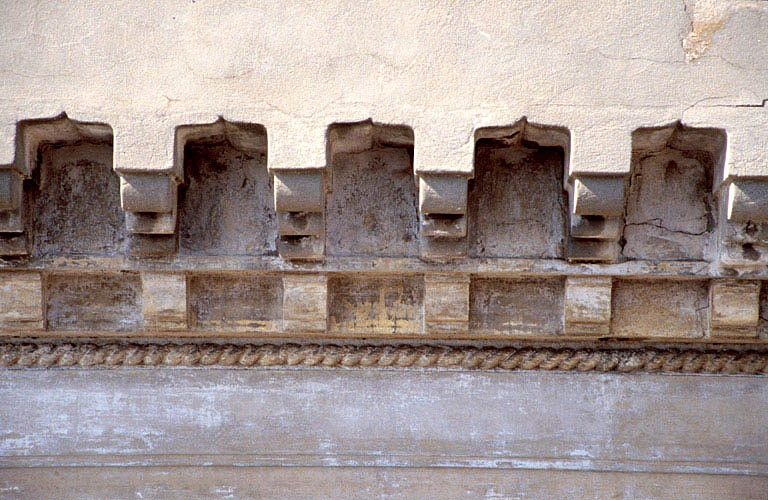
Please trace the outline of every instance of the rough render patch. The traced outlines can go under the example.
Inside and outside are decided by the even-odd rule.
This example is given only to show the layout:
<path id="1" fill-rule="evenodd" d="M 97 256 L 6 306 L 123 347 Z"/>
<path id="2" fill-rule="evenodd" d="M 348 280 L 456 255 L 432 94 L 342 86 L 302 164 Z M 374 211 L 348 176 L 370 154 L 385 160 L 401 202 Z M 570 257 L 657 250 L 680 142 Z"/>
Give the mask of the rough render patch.
<path id="1" fill-rule="evenodd" d="M 327 201 L 327 255 L 341 255 L 419 256 L 418 194 L 413 174 L 411 156 L 407 148 L 380 148 L 359 153 L 337 154 L 331 167 L 332 186 Z"/>
<path id="2" fill-rule="evenodd" d="M 716 207 L 712 194 L 712 183 L 714 163 L 709 153 L 699 152 L 694 153 L 667 148 L 660 152 L 641 155 L 634 153 L 626 210 L 623 255 L 630 259 L 669 260 L 705 260 L 713 250 Z"/>
<path id="3" fill-rule="evenodd" d="M 713 37 L 736 12 L 745 9 L 768 10 L 765 1 L 723 0 L 684 0 L 685 6 L 690 19 L 690 30 L 682 40 L 682 45 L 685 56 L 685 61 L 689 63 L 703 56 L 712 43 Z"/>
<path id="4" fill-rule="evenodd" d="M 217 330 L 232 331 L 279 331 L 282 318 L 282 306 L 283 294 L 282 279 L 278 276 L 270 275 L 248 276 L 222 276 L 202 274 L 190 276 L 188 281 L 189 293 L 189 307 L 191 311 L 191 328 L 209 331 Z"/>
<path id="5" fill-rule="evenodd" d="M 81 330 L 92 331 L 128 331 L 138 329 L 141 323 L 141 299 L 142 285 L 139 273 L 117 272 L 108 272 L 96 274 L 51 274 L 46 281 L 46 310 L 47 326 L 48 330 L 71 331 Z"/>
<path id="6" fill-rule="evenodd" d="M 180 192 L 180 213 L 179 228 L 180 252 L 188 254 L 227 255 L 272 255 L 276 253 L 276 237 L 275 214 L 272 197 L 272 183 L 266 168 L 266 154 L 251 154 L 238 151 L 227 142 L 211 143 L 200 142 L 187 144 L 185 150 L 185 183 Z"/>
<path id="7" fill-rule="evenodd" d="M 112 168 L 112 146 L 108 144 L 98 144 L 84 142 L 71 145 L 44 145 L 40 148 L 38 169 L 30 186 L 30 201 L 26 216 L 32 220 L 33 255 L 57 254 L 108 254 L 122 251 L 126 238 L 124 216 L 120 206 L 120 195 L 119 178 Z"/>
<path id="8" fill-rule="evenodd" d="M 655 280 L 625 279 L 613 281 L 612 305 L 613 317 L 611 325 L 611 334 L 616 337 L 653 338 L 702 338 L 707 331 L 708 283 L 702 280 Z"/>
<path id="9" fill-rule="evenodd" d="M 370 277 L 355 276 L 351 277 L 333 277 L 328 280 L 329 294 L 329 331 L 353 333 L 401 334 L 413 334 L 422 332 L 424 289 L 424 280 L 421 276 L 385 277 Z"/>
<path id="10" fill-rule="evenodd" d="M 566 211 L 565 194 L 563 190 L 563 157 L 561 149 L 519 145 L 510 146 L 500 141 L 481 140 L 476 143 L 475 168 L 475 178 L 469 182 L 469 235 L 471 256 L 484 257 L 563 258 L 564 252 Z"/>
<path id="11" fill-rule="evenodd" d="M 562 330 L 564 278 L 473 278 L 470 285 L 470 331 L 482 333 L 525 335 L 544 335 L 559 334 Z"/>

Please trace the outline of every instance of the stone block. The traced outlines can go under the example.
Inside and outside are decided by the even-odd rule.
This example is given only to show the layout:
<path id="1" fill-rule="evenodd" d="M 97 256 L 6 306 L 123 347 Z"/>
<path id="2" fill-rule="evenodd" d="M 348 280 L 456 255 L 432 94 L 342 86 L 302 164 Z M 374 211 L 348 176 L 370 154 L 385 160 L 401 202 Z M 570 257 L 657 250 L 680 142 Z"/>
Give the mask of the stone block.
<path id="1" fill-rule="evenodd" d="M 443 214 L 422 214 L 421 219 L 421 233 L 422 237 L 442 238 L 464 238 L 467 234 L 467 218 L 465 215 Z"/>
<path id="2" fill-rule="evenodd" d="M 566 279 L 564 307 L 564 332 L 569 335 L 608 335 L 610 330 L 612 281 L 611 277 L 571 276 Z"/>
<path id="3" fill-rule="evenodd" d="M 280 256 L 287 259 L 296 260 L 305 260 L 314 261 L 323 259 L 325 246 L 324 237 L 312 236 L 291 235 L 283 236 L 278 237 L 277 246 Z"/>
<path id="4" fill-rule="evenodd" d="M 618 241 L 598 239 L 576 238 L 569 238 L 568 259 L 572 261 L 599 262 L 610 262 L 617 258 L 619 251 L 619 246 Z"/>
<path id="5" fill-rule="evenodd" d="M 27 236 L 24 234 L 0 234 L 0 256 L 13 257 L 18 257 L 28 255 Z"/>
<path id="6" fill-rule="evenodd" d="M 43 328 L 42 282 L 39 273 L 21 272 L 5 272 L 0 274 L 0 329 L 7 330 L 27 329 L 34 330 Z"/>
<path id="7" fill-rule="evenodd" d="M 731 183 L 728 189 L 728 220 L 745 222 L 749 221 L 754 222 L 768 222 L 768 179 L 737 179 Z"/>
<path id="8" fill-rule="evenodd" d="M 282 320 L 283 280 L 278 276 L 270 274 L 220 275 L 205 273 L 189 275 L 188 289 L 191 329 L 213 332 L 217 335 L 228 332 L 280 332 Z"/>
<path id="9" fill-rule="evenodd" d="M 611 336 L 636 339 L 651 338 L 678 339 L 703 338 L 707 330 L 708 283 L 704 280 L 680 279 L 676 280 L 666 279 L 653 280 L 641 279 L 615 279 L 611 298 L 612 306 Z"/>
<path id="10" fill-rule="evenodd" d="M 753 337 L 757 335 L 757 328 L 759 320 L 759 301 L 761 285 L 760 281 L 743 281 L 739 282 L 728 280 L 716 280 L 711 282 L 709 298 L 710 303 L 709 332 L 710 336 L 722 336 Z"/>
<path id="11" fill-rule="evenodd" d="M 447 175 L 419 175 L 419 209 L 422 214 L 465 214 L 467 209 L 468 180 L 465 176 Z"/>
<path id="12" fill-rule="evenodd" d="M 120 183 L 121 187 L 121 203 L 123 210 L 131 212 L 144 212 L 167 213 L 174 211 L 176 203 L 176 183 L 169 174 L 122 174 Z"/>
<path id="13" fill-rule="evenodd" d="M 182 330 L 187 328 L 187 300 L 186 277 L 178 274 L 146 273 L 141 274 L 142 282 L 142 310 L 145 330 Z"/>
<path id="14" fill-rule="evenodd" d="M 316 212 L 278 212 L 277 217 L 277 229 L 279 234 L 283 236 L 321 236 L 324 234 L 325 226 L 324 214 Z"/>
<path id="15" fill-rule="evenodd" d="M 624 192 L 625 176 L 579 176 L 574 181 L 574 188 L 573 213 L 580 215 L 598 215 L 622 217 L 624 208 Z"/>
<path id="16" fill-rule="evenodd" d="M 583 238 L 609 240 L 617 241 L 620 237 L 623 226 L 623 220 L 619 217 L 589 216 L 582 216 L 575 214 L 571 214 L 570 223 L 570 234 L 571 238 Z"/>
<path id="17" fill-rule="evenodd" d="M 325 201 L 324 175 L 322 170 L 314 169 L 315 170 L 274 171 L 274 190 L 275 208 L 277 212 L 323 212 Z"/>
<path id="18" fill-rule="evenodd" d="M 425 274 L 424 308 L 425 330 L 431 333 L 464 333 L 468 331 L 469 313 L 469 290 L 470 280 L 468 276 L 463 275 Z"/>
<path id="19" fill-rule="evenodd" d="M 167 213 L 141 212 L 126 212 L 125 217 L 126 229 L 133 234 L 174 234 L 176 227 L 176 208 L 172 211 Z"/>
<path id="20" fill-rule="evenodd" d="M 283 331 L 312 332 L 319 332 L 326 331 L 328 312 L 327 301 L 327 277 L 320 275 L 285 275 L 283 279 Z"/>
<path id="21" fill-rule="evenodd" d="M 329 332 L 355 335 L 368 334 L 395 335 L 410 335 L 419 334 L 423 331 L 424 293 L 424 279 L 419 276 L 339 276 L 329 278 L 328 287 Z"/>
<path id="22" fill-rule="evenodd" d="M 141 305 L 142 285 L 139 273 L 110 271 L 79 273 L 62 272 L 49 274 L 46 279 L 45 294 L 45 301 L 47 328 L 53 331 L 129 332 L 138 330 L 141 325 L 142 309 Z"/>
<path id="23" fill-rule="evenodd" d="M 523 337 L 528 336 L 551 336 L 560 334 L 562 330 L 564 279 L 558 277 L 550 278 L 504 278 L 488 277 L 476 278 L 472 277 L 470 289 L 470 330 L 474 333 L 498 336 Z"/>
<path id="24" fill-rule="evenodd" d="M 439 262 L 467 257 L 468 245 L 466 238 L 460 238 L 424 237 L 420 239 L 421 257 L 426 260 L 437 261 Z"/>

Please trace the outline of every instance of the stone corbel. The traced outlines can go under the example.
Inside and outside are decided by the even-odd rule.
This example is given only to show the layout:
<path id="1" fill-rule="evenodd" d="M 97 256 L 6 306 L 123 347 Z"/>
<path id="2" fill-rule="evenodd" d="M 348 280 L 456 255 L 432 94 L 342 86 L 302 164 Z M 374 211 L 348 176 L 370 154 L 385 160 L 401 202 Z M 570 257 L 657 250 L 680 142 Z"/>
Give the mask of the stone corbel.
<path id="1" fill-rule="evenodd" d="M 129 233 L 135 234 L 158 235 L 173 235 L 176 229 L 178 180 L 175 176 L 167 172 L 150 173 L 146 172 L 129 173 L 121 172 L 121 204 L 125 214 L 126 227 Z"/>
<path id="2" fill-rule="evenodd" d="M 574 261 L 597 261 L 608 262 L 613 261 L 618 257 L 619 241 L 622 232 L 626 175 L 575 175 L 569 187 L 570 209 L 570 232 L 568 258 Z"/>
<path id="3" fill-rule="evenodd" d="M 419 208 L 421 229 L 422 257 L 430 259 L 453 258 L 466 256 L 468 176 L 457 174 L 433 174 L 423 173 L 418 176 L 419 182 Z"/>
<path id="4" fill-rule="evenodd" d="M 725 116 L 727 140 L 720 155 L 715 184 L 715 194 L 718 198 L 719 224 L 720 263 L 726 267 L 739 268 L 756 268 L 768 265 L 768 135 L 768 115 L 759 109 L 753 111 L 744 107 L 737 117 Z"/>
<path id="5" fill-rule="evenodd" d="M 274 199 L 277 216 L 278 250 L 283 258 L 295 260 L 323 260 L 325 245 L 325 168 L 315 169 L 288 169 L 272 170 L 274 181 Z"/>
<path id="6" fill-rule="evenodd" d="M 24 234 L 23 203 L 23 175 L 9 166 L 4 168 L 0 167 L 0 234 L 0 255 L 6 256 L 23 255 L 27 254 L 26 241 Z"/>
<path id="7" fill-rule="evenodd" d="M 568 246 L 568 259 L 572 261 L 595 262 L 612 262 L 618 258 L 623 224 L 626 182 L 630 170 L 632 143 L 630 130 L 613 130 L 598 126 L 574 129 L 571 147 L 566 153 L 567 166 L 566 189 L 569 195 L 569 218 L 570 234 Z"/>

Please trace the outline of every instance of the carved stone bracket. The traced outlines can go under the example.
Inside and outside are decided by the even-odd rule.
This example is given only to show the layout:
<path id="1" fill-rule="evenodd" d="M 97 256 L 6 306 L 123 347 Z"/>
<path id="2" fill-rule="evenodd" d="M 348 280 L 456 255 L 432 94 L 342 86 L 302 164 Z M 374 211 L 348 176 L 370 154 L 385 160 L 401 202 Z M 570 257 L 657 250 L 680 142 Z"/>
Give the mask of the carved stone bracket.
<path id="1" fill-rule="evenodd" d="M 422 257 L 429 259 L 453 258 L 466 256 L 467 248 L 467 205 L 468 177 L 460 175 L 440 174 L 419 174 L 419 207 L 421 227 Z"/>
<path id="2" fill-rule="evenodd" d="M 177 213 L 177 197 L 179 180 L 173 175 L 169 173 L 143 173 L 121 173 L 121 206 L 125 212 L 126 228 L 130 233 L 137 234 L 171 235 L 175 233 Z"/>
<path id="3" fill-rule="evenodd" d="M 325 248 L 325 169 L 272 170 L 274 181 L 274 199 L 277 216 L 278 250 L 283 258 L 298 260 L 323 260 Z"/>
<path id="4" fill-rule="evenodd" d="M 620 237 L 622 233 L 626 175 L 588 175 L 584 174 L 575 176 L 570 186 L 570 199 L 571 203 L 570 220 L 569 259 L 576 261 L 602 261 L 609 262 L 615 260 L 618 255 Z"/>
<path id="5" fill-rule="evenodd" d="M 719 191 L 720 206 L 719 229 L 720 255 L 721 263 L 729 267 L 760 267 L 768 264 L 768 178 L 750 177 L 752 178 L 736 178 L 725 182 Z"/>

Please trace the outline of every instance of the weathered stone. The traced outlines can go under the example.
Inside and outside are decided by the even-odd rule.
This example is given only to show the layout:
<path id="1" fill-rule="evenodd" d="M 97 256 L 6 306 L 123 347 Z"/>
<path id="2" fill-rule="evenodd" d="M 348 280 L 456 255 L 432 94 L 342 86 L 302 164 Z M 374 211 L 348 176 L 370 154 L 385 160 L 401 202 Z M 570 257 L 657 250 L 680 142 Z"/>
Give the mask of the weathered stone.
<path id="1" fill-rule="evenodd" d="M 649 338 L 686 339 L 703 337 L 707 331 L 708 287 L 706 281 L 696 280 L 661 280 L 619 279 L 613 283 L 611 335 L 617 337 L 638 338 Z"/>
<path id="2" fill-rule="evenodd" d="M 470 280 L 468 276 L 436 274 L 427 274 L 424 278 L 425 282 L 424 299 L 425 332 L 450 333 L 463 333 L 468 331 L 469 313 Z"/>
<path id="3" fill-rule="evenodd" d="M 561 149 L 541 148 L 528 144 L 509 144 L 505 142 L 483 139 L 476 143 L 475 176 L 469 183 L 469 254 L 476 257 L 510 257 L 563 258 L 566 232 L 566 201 L 563 186 L 563 158 Z"/>
<path id="4" fill-rule="evenodd" d="M 709 334 L 713 336 L 738 336 L 752 337 L 757 335 L 756 327 L 759 321 L 759 298 L 761 286 L 761 282 L 750 282 L 744 281 L 736 282 L 727 280 L 723 281 L 717 280 L 710 284 Z"/>
<path id="5" fill-rule="evenodd" d="M 327 300 L 328 286 L 328 278 L 323 275 L 284 275 L 283 280 L 283 330 L 297 332 L 322 332 L 326 329 L 328 317 L 328 304 Z"/>
<path id="6" fill-rule="evenodd" d="M 473 278 L 470 287 L 470 305 L 469 318 L 471 331 L 479 334 L 505 336 L 548 336 L 560 334 L 562 330 L 564 279 L 558 278 Z"/>
<path id="7" fill-rule="evenodd" d="M 675 144 L 670 143 L 655 151 L 636 149 L 632 159 L 632 167 L 626 208 L 623 256 L 633 259 L 679 260 L 709 260 L 715 250 L 714 231 L 717 208 L 713 193 L 714 159 L 706 143 L 697 145 L 689 144 L 683 149 L 675 148 Z M 639 132 L 635 136 L 642 137 L 643 133 Z M 684 131 L 677 135 L 685 135 Z"/>
<path id="8" fill-rule="evenodd" d="M 74 145 L 44 145 L 40 152 L 41 161 L 31 194 L 32 202 L 28 212 L 32 222 L 32 235 L 33 255 L 66 254 L 109 254 L 121 251 L 124 247 L 127 235 L 124 224 L 124 217 L 120 207 L 119 177 L 112 171 L 112 147 L 108 144 L 79 143 Z"/>
<path id="9" fill-rule="evenodd" d="M 369 277 L 358 276 L 354 277 L 331 277 L 328 281 L 329 305 L 329 331 L 335 333 L 346 333 L 352 335 L 378 334 L 389 335 L 419 334 L 422 330 L 424 290 L 424 280 L 420 277 Z"/>
<path id="10" fill-rule="evenodd" d="M 608 277 L 579 277 L 571 276 L 566 279 L 564 305 L 564 333 L 571 335 L 608 335 L 610 331 L 612 278 Z"/>
<path id="11" fill-rule="evenodd" d="M 190 318 L 192 328 L 205 331 L 244 332 L 275 332 L 281 330 L 283 291 L 282 279 L 272 275 L 234 276 L 222 276 L 202 274 L 195 274 L 188 278 Z"/>
<path id="12" fill-rule="evenodd" d="M 328 255 L 342 256 L 357 255 L 402 256 L 419 256 L 419 225 L 417 202 L 417 186 L 412 170 L 411 156 L 406 148 L 383 148 L 356 153 L 337 154 L 331 167 L 331 188 L 327 202 L 326 225 L 328 237 L 327 246 Z"/>
<path id="13" fill-rule="evenodd" d="M 266 167 L 266 152 L 251 153 L 238 150 L 228 142 L 201 141 L 186 143 L 184 159 L 185 183 L 180 190 L 179 249 L 184 254 L 225 255 L 272 255 L 277 254 L 275 216 L 272 181 Z"/>
<path id="14" fill-rule="evenodd" d="M 52 274 L 47 277 L 45 291 L 47 329 L 55 331 L 137 331 L 141 324 L 141 309 L 142 283 L 138 273 L 106 272 L 108 273 L 86 273 L 82 274 L 60 273 Z"/>
<path id="15" fill-rule="evenodd" d="M 37 273 L 25 272 L 2 272 L 0 276 L 0 327 L 4 330 L 13 330 L 22 329 L 37 330 L 43 328 L 44 317 L 43 312 L 43 296 L 41 276 Z"/>
<path id="16" fill-rule="evenodd" d="M 141 276 L 142 284 L 142 298 L 141 303 L 144 322 L 144 327 L 149 330 L 183 330 L 187 328 L 187 300 L 186 277 L 180 274 L 171 274 L 143 272 Z"/>

